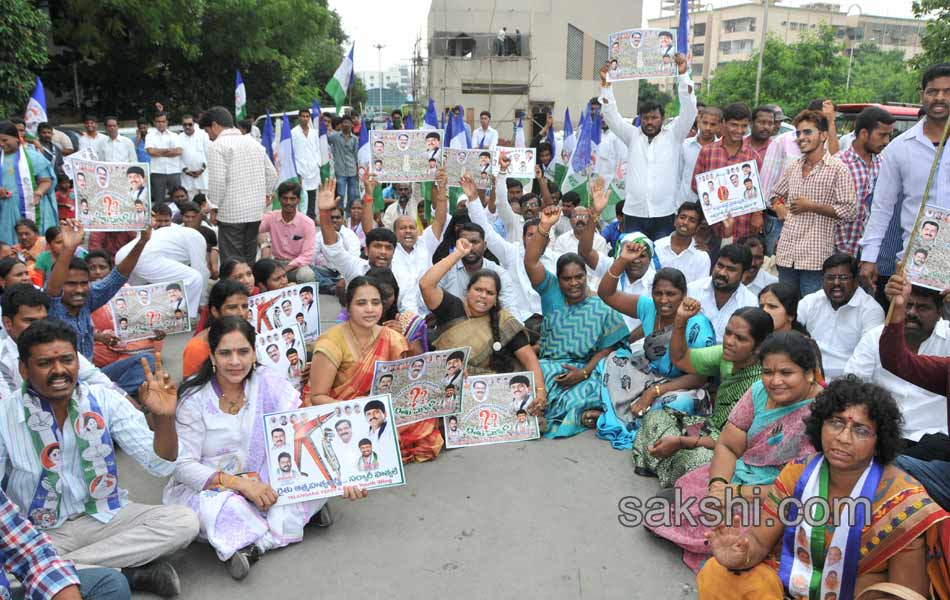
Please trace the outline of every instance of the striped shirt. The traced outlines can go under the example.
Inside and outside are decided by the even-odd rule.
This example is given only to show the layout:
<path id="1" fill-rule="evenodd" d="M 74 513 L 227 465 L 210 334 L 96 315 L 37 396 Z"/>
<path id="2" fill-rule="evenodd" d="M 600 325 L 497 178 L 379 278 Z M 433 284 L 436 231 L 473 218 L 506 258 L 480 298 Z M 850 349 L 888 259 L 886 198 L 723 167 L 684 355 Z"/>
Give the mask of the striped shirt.
<path id="1" fill-rule="evenodd" d="M 857 215 L 857 201 L 855 189 L 848 169 L 842 162 L 825 151 L 824 156 L 807 175 L 803 175 L 806 157 L 802 156 L 794 161 L 786 170 L 772 192 L 772 198 L 781 198 L 787 202 L 803 197 L 816 204 L 833 206 L 837 219 L 811 212 L 796 214 L 788 213 L 776 250 L 776 265 L 780 267 L 817 271 L 821 270 L 824 260 L 834 253 L 834 226 L 837 220 L 854 220 Z"/>
<path id="2" fill-rule="evenodd" d="M 33 599 L 51 598 L 67 587 L 80 584 L 75 567 L 69 562 L 59 557 L 48 537 L 33 526 L 17 509 L 4 493 L 0 492 L 0 567 L 12 572 L 25 588 L 25 597 Z"/>
<path id="3" fill-rule="evenodd" d="M 209 202 L 218 208 L 218 221 L 227 224 L 250 223 L 259 222 L 266 208 L 266 197 L 275 190 L 277 183 L 277 172 L 264 151 L 263 146 L 252 137 L 242 135 L 238 129 L 233 128 L 222 131 L 208 149 Z"/>
<path id="4" fill-rule="evenodd" d="M 5 491 L 12 501 L 24 509 L 30 507 L 42 473 L 43 467 L 26 420 L 23 398 L 25 392 L 21 389 L 0 404 L 0 476 L 7 474 L 9 468 L 9 478 Z M 163 459 L 154 452 L 154 434 L 149 428 L 143 415 L 122 395 L 109 388 L 79 384 L 82 393 L 92 393 L 97 400 L 109 434 L 123 449 L 155 477 L 169 477 L 174 470 L 175 463 Z M 83 471 L 75 428 L 70 425 L 60 428 L 60 442 L 62 454 L 61 479 L 63 486 L 58 526 L 71 517 L 85 513 L 85 503 L 90 497 Z M 115 514 L 106 508 L 91 516 L 107 524 Z M 128 492 L 120 488 L 119 499 L 122 506 L 128 503 Z"/>
<path id="5" fill-rule="evenodd" d="M 848 168 L 856 191 L 857 203 L 857 217 L 850 221 L 839 221 L 835 226 L 835 246 L 837 251 L 857 256 L 859 242 L 863 234 L 871 206 L 871 194 L 874 188 L 881 166 L 881 155 L 873 155 L 869 166 L 858 153 L 854 151 L 853 145 L 848 148 L 836 155 Z"/>

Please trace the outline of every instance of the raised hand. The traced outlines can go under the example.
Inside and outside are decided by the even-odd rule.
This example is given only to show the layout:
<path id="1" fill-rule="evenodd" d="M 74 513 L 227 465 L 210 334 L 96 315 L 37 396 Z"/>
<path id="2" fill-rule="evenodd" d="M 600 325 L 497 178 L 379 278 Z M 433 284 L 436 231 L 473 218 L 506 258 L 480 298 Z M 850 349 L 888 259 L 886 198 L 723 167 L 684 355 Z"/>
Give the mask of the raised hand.
<path id="1" fill-rule="evenodd" d="M 438 169 L 436 177 L 436 183 L 437 187 L 441 190 L 445 190 L 447 187 L 447 175 L 444 167 Z M 374 187 L 375 185 L 375 178 L 374 180 Z M 372 175 L 369 176 L 372 177 Z"/>
<path id="2" fill-rule="evenodd" d="M 535 179 L 540 181 L 544 179 L 544 177 L 543 172 L 539 164 L 535 164 Z"/>
<path id="3" fill-rule="evenodd" d="M 903 306 L 910 295 L 912 286 L 911 282 L 901 274 L 896 273 L 888 279 L 885 288 L 885 294 L 888 299 L 895 303 L 896 306 Z"/>
<path id="4" fill-rule="evenodd" d="M 678 326 L 685 326 L 689 320 L 700 312 L 701 308 L 700 302 L 692 298 L 688 297 L 683 299 L 678 308 L 675 317 L 674 324 Z"/>
<path id="5" fill-rule="evenodd" d="M 510 160 L 507 155 L 504 151 L 499 151 L 498 161 L 500 169 L 500 174 L 506 174 L 510 164 Z"/>
<path id="6" fill-rule="evenodd" d="M 376 179 L 373 173 L 368 169 L 367 169 L 363 179 L 365 195 L 372 195 L 377 185 Z M 335 179 L 334 182 L 335 185 Z"/>
<path id="7" fill-rule="evenodd" d="M 632 262 L 645 255 L 646 250 L 646 246 L 640 243 L 631 241 L 623 244 L 619 258 L 627 263 Z"/>
<path id="8" fill-rule="evenodd" d="M 603 178 L 599 177 L 593 180 L 591 185 L 592 199 L 592 208 L 595 214 L 599 216 L 606 208 L 609 200 L 609 192 Z"/>
<path id="9" fill-rule="evenodd" d="M 459 181 L 461 187 L 464 193 L 470 200 L 478 198 L 478 192 L 475 180 L 470 174 L 465 173 L 461 177 Z"/>
<path id="10" fill-rule="evenodd" d="M 551 228 L 555 226 L 561 217 L 561 207 L 554 205 L 550 205 L 543 209 L 540 215 L 540 227 L 545 231 L 550 232 Z"/>
<path id="11" fill-rule="evenodd" d="M 605 62 L 602 66 L 599 72 L 601 85 L 602 87 L 606 87 L 608 85 L 607 76 L 610 69 L 610 65 L 609 62 Z"/>
<path id="12" fill-rule="evenodd" d="M 82 223 L 75 219 L 67 219 L 61 222 L 61 231 L 63 239 L 63 245 L 68 251 L 67 256 L 71 255 L 82 243 L 84 236 L 84 227 Z"/>
<path id="13" fill-rule="evenodd" d="M 455 251 L 459 256 L 464 256 L 470 253 L 472 248 L 472 243 L 468 239 L 464 238 L 457 238 L 455 246 Z"/>
<path id="14" fill-rule="evenodd" d="M 145 376 L 145 380 L 139 394 L 140 402 L 154 415 L 166 417 L 175 415 L 177 406 L 177 390 L 171 379 L 170 375 L 163 369 L 162 363 L 161 352 L 155 352 L 155 372 L 153 373 L 145 357 L 141 359 L 142 368 Z"/>
<path id="15" fill-rule="evenodd" d="M 676 64 L 681 75 L 686 74 L 688 67 L 687 57 L 681 53 L 676 53 L 674 56 L 674 60 Z"/>
<path id="16" fill-rule="evenodd" d="M 320 211 L 329 211 L 337 207 L 335 194 L 336 186 L 336 180 L 333 178 L 329 178 L 322 186 L 319 191 L 317 201 L 317 206 Z"/>

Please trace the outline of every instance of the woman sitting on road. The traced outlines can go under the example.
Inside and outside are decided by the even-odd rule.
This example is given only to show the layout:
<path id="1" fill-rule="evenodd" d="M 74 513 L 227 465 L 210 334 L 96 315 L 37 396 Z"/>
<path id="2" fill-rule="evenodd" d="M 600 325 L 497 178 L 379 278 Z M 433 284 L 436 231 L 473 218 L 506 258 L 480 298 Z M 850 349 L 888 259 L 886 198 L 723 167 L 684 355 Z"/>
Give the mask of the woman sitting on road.
<path id="1" fill-rule="evenodd" d="M 736 496 L 758 495 L 759 486 L 769 486 L 786 463 L 814 451 L 804 432 L 804 418 L 810 414 L 813 400 L 822 389 L 815 381 L 815 358 L 808 340 L 796 332 L 782 332 L 770 336 L 761 346 L 762 380 L 754 384 L 742 397 L 733 409 L 717 441 L 711 463 L 689 472 L 676 481 L 675 487 L 680 489 L 682 499 L 696 499 L 689 512 L 697 522 L 696 526 L 675 526 L 671 521 L 656 527 L 647 526 L 652 531 L 684 548 L 684 562 L 696 572 L 709 554 L 709 549 L 705 542 L 706 529 L 697 521 L 700 514 L 699 500 L 707 495 L 722 497 L 728 485 Z"/>
<path id="2" fill-rule="evenodd" d="M 885 582 L 902 586 L 930 598 L 930 582 L 927 569 L 928 554 L 923 538 L 928 529 L 949 516 L 927 494 L 921 484 L 892 464 L 901 447 L 901 411 L 887 391 L 850 375 L 835 380 L 819 395 L 805 424 L 805 434 L 819 452 L 785 466 L 764 498 L 762 522 L 747 530 L 720 525 L 706 534 L 713 557 L 698 574 L 699 597 L 708 600 L 747 598 L 779 600 L 789 596 L 800 598 L 859 598 L 868 587 Z M 855 504 L 855 516 L 846 504 L 830 523 L 818 525 L 805 518 L 795 527 L 785 525 L 779 514 L 779 505 L 793 506 L 790 518 L 794 519 L 804 501 L 819 498 L 830 506 L 844 498 L 863 499 L 867 505 Z M 883 594 L 865 597 L 894 597 Z"/>
<path id="3" fill-rule="evenodd" d="M 657 474 L 661 487 L 669 487 L 688 472 L 710 462 L 719 436 L 737 402 L 762 375 L 757 351 L 773 329 L 773 319 L 761 309 L 750 307 L 739 308 L 730 319 L 726 327 L 722 345 L 693 349 L 687 345 L 687 323 L 701 311 L 701 304 L 693 298 L 686 298 L 677 309 L 669 351 L 670 359 L 682 372 L 720 378 L 711 414 L 707 416 L 690 416 L 665 407 L 660 410 L 651 410 L 643 419 L 642 425 L 635 440 L 633 454 L 636 472 L 641 475 Z"/>

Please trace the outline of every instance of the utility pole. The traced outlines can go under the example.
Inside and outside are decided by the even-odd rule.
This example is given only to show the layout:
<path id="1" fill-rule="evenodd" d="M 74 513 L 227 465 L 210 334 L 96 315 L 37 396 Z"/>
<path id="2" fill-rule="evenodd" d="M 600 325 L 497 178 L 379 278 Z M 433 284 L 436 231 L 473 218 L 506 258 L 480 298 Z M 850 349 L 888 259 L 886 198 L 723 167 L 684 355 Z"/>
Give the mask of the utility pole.
<path id="1" fill-rule="evenodd" d="M 375 44 L 373 47 L 377 49 L 378 55 L 378 65 L 379 79 L 378 83 L 379 87 L 379 107 L 378 109 L 380 116 L 383 112 L 383 77 L 381 65 L 381 51 L 385 46 L 381 44 Z"/>
<path id="2" fill-rule="evenodd" d="M 766 40 L 768 28 L 768 9 L 770 0 L 763 0 L 764 9 L 763 10 L 763 18 L 761 39 L 757 70 L 754 105 L 758 105 L 759 101 L 761 81 L 763 66 L 763 61 L 766 44 Z"/>

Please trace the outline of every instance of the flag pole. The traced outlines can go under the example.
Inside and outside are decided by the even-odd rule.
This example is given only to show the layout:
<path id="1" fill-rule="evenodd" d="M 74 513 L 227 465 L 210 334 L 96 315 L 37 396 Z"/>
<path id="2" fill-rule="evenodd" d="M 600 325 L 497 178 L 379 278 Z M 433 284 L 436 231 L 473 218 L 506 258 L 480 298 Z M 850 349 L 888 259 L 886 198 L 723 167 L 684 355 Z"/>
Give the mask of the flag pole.
<path id="1" fill-rule="evenodd" d="M 924 191 L 913 229 L 909 238 L 910 241 L 914 240 L 918 234 L 920 226 L 924 216 L 931 187 L 937 173 L 940 161 L 950 130 L 950 118 L 948 118 L 945 125 L 936 153 Z M 905 251 L 904 255 L 898 265 L 894 274 L 903 275 L 908 253 Z M 885 325 L 890 324 L 893 315 L 894 303 L 891 302 L 886 316 Z"/>

